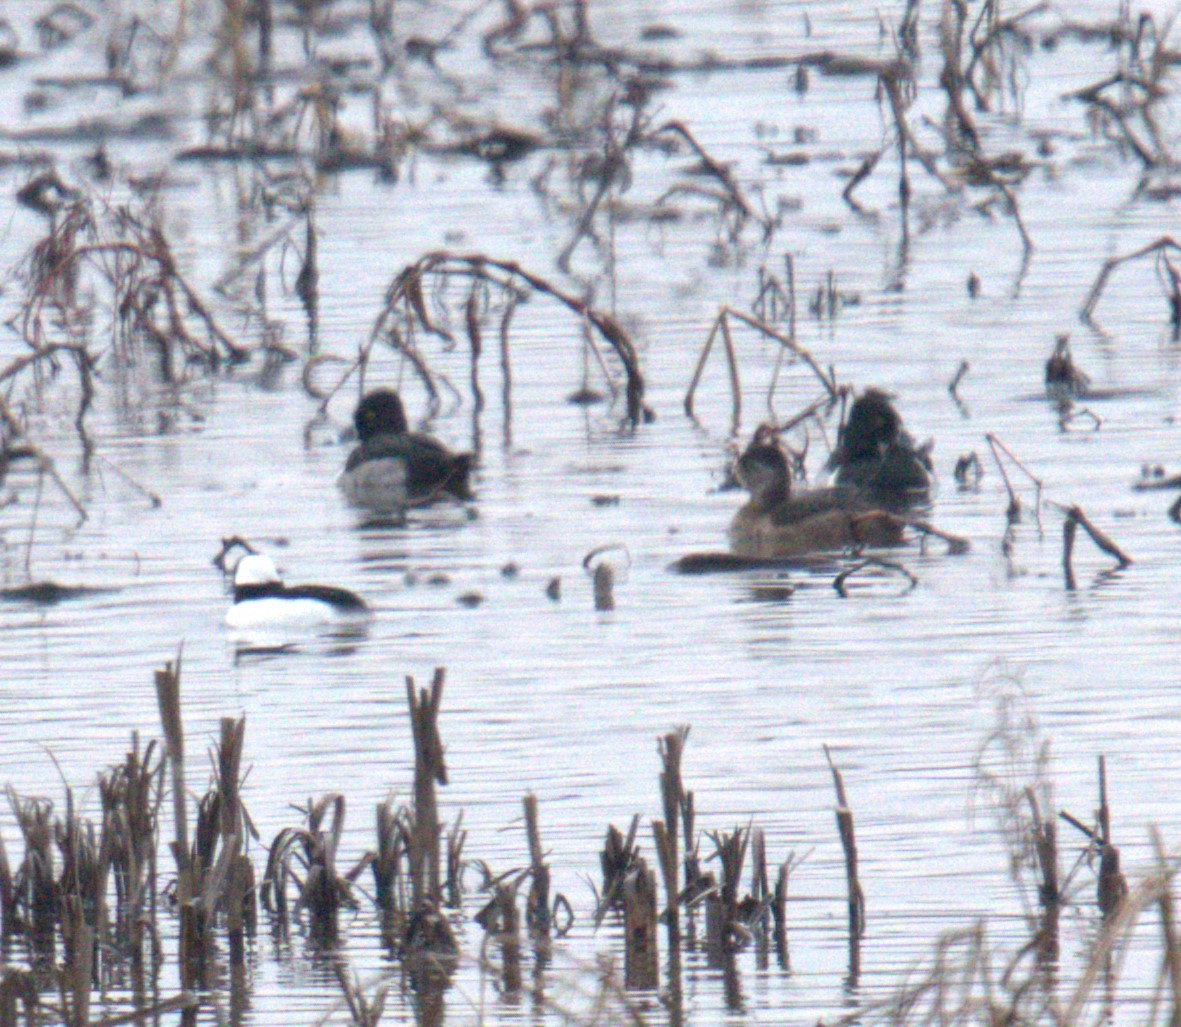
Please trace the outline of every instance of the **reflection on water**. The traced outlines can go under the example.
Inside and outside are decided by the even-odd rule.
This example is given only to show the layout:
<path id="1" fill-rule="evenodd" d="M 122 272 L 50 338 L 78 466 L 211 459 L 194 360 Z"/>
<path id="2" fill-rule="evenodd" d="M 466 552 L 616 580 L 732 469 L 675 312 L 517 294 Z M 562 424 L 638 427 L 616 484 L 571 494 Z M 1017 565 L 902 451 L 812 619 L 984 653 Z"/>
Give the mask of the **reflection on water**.
<path id="1" fill-rule="evenodd" d="M 554 890 L 568 895 L 578 919 L 547 961 L 522 954 L 543 996 L 504 996 L 471 917 L 485 897 L 467 896 L 456 985 L 443 997 L 424 997 L 393 973 L 383 1022 L 551 1022 L 611 991 L 601 954 L 619 951 L 619 924 L 591 925 L 592 887 L 606 826 L 644 814 L 638 843 L 653 864 L 649 819 L 661 815 L 655 737 L 682 723 L 693 727 L 683 769 L 704 832 L 760 825 L 774 866 L 796 853 L 789 903 L 790 971 L 745 950 L 724 966 L 709 965 L 703 916 L 687 917 L 680 994 L 634 996 L 649 1022 L 801 1022 L 858 1012 L 897 989 L 941 934 L 988 918 L 987 939 L 1012 951 L 1027 937 L 1023 899 L 980 783 L 979 756 L 996 729 L 998 698 L 980 687 L 999 658 L 1018 676 L 1049 750 L 1057 803 L 1087 818 L 1096 805 L 1095 758 L 1106 754 L 1114 833 L 1130 877 L 1151 865 L 1148 824 L 1173 848 L 1181 832 L 1175 671 L 1179 601 L 1172 491 L 1131 489 L 1145 463 L 1175 472 L 1180 354 L 1151 265 L 1122 267 L 1088 326 L 1077 317 L 1105 255 L 1131 252 L 1160 233 L 1177 201 L 1138 194 L 1141 171 L 1060 98 L 1091 83 L 1114 56 L 1072 35 L 1024 55 L 1021 95 L 976 120 L 992 153 L 1021 149 L 1030 166 L 1015 195 L 1034 248 L 1026 260 L 1013 220 L 992 194 L 949 192 L 914 169 L 910 219 L 900 218 L 896 155 L 885 157 L 849 209 L 840 193 L 883 134 L 872 78 L 813 75 L 798 91 L 793 68 L 724 67 L 630 84 L 657 97 L 653 118 L 682 121 L 752 199 L 752 222 L 733 234 L 734 211 L 689 150 L 637 149 L 610 193 L 594 198 L 604 133 L 627 131 L 613 76 L 586 70 L 578 88 L 543 68 L 494 66 L 461 32 L 457 52 L 405 72 L 406 122 L 426 121 L 438 99 L 515 124 L 556 126 L 569 145 L 491 163 L 416 148 L 392 182 L 370 168 L 318 174 L 312 190 L 320 272 L 314 343 L 288 267 L 240 262 L 271 230 L 252 197 L 285 184 L 249 163 L 170 162 L 156 143 L 107 142 L 107 156 L 133 173 L 168 170 L 160 218 L 203 291 L 232 272 L 251 281 L 257 307 L 225 303 L 224 320 L 242 340 L 272 342 L 271 358 L 161 385 L 148 355 L 100 383 L 87 425 L 103 457 L 86 470 L 73 426 L 76 380 L 50 375 L 20 414 L 88 509 L 86 521 L 28 460 L 7 465 L 0 519 L 0 667 L 0 778 L 22 795 L 60 795 L 59 772 L 93 813 L 93 774 L 125 753 L 131 733 L 160 735 L 151 674 L 183 646 L 182 703 L 190 749 L 199 753 L 225 716 L 246 716 L 247 805 L 260 836 L 249 848 L 257 869 L 294 803 L 332 791 L 348 798 L 343 846 L 350 864 L 374 846 L 371 810 L 391 792 L 408 793 L 414 760 L 404 678 L 449 668 L 440 724 L 449 767 L 441 814 L 470 832 L 464 853 L 498 875 L 529 864 L 520 797 L 537 795 Z M 733 329 L 742 438 L 732 438 L 732 382 L 720 350 L 707 361 L 690 421 L 681 403 L 720 305 L 747 309 L 790 254 L 798 305 L 795 339 L 844 382 L 896 392 L 915 437 L 936 439 L 932 521 L 973 543 L 962 557 L 911 545 L 849 576 L 848 559 L 700 575 L 669 570 L 682 555 L 721 551 L 740 494 L 722 490 L 727 452 L 767 417 L 788 418 L 818 398 L 816 375 L 765 337 Z M 428 429 L 453 448 L 479 452 L 473 504 L 416 510 L 403 523 L 374 522 L 346 505 L 338 489 L 355 381 L 324 401 L 308 396 L 307 375 L 325 397 L 370 331 L 397 271 L 442 245 L 517 261 L 611 312 L 636 344 L 655 420 L 629 427 L 624 401 L 586 406 L 565 400 L 615 366 L 580 320 L 540 297 L 472 294 L 488 320 L 478 372 L 484 408 L 471 403 L 475 363 L 462 322 L 417 344 L 447 386 Z M 674 21 L 678 61 L 840 51 L 888 58 L 902 9 L 752 4 L 661 9 L 657 4 L 591 6 L 602 41 L 631 47 L 643 29 Z M 371 901 L 342 920 L 339 952 L 260 928 L 246 987 L 217 992 L 202 1021 L 275 1024 L 347 1021 L 333 964 L 342 961 L 372 990 L 392 970 Z M 229 599 L 211 556 L 234 533 L 282 556 L 303 578 L 356 590 L 375 612 L 365 627 L 239 638 L 222 626 Z M 856 822 L 869 932 L 851 949 L 826 743 L 842 768 Z M 1071 980 L 1097 931 L 1092 871 L 1079 870 L 1071 887 L 1059 972 Z M 1077 503 L 1135 559 L 1123 570 L 1080 535 L 1073 554 L 1074 590 L 1063 584 L 1063 510 Z M 1091 381 L 1067 412 L 1043 391 L 1045 354 L 1063 332 Z M 914 126 L 942 123 L 937 24 L 922 25 Z M 1136 939 L 1114 995 L 1112 1022 L 1137 1017 L 1154 981 L 1147 941 Z M 430 398 L 405 362 L 375 347 L 365 382 L 402 387 L 414 422 L 426 428 Z M 10 200 L 26 171 L 0 168 L 10 255 L 39 238 L 45 226 Z M 598 610 L 585 557 L 598 549 L 617 563 L 612 610 Z M 834 440 L 832 420 L 792 433 L 816 479 Z M 466 308 L 467 281 L 426 297 L 432 318 Z M 985 433 L 1002 441 L 1028 471 L 1005 482 Z M 439 7 L 405 10 L 426 39 L 443 39 Z M 311 366 L 282 358 L 282 348 L 334 358 Z M 12 819 L 0 814 L 7 851 L 22 851 Z M 1085 845 L 1062 829 L 1065 864 Z M 60 120 L 78 117 L 75 101 L 53 100 Z M 0 340 L 3 361 L 22 350 L 13 336 Z"/>

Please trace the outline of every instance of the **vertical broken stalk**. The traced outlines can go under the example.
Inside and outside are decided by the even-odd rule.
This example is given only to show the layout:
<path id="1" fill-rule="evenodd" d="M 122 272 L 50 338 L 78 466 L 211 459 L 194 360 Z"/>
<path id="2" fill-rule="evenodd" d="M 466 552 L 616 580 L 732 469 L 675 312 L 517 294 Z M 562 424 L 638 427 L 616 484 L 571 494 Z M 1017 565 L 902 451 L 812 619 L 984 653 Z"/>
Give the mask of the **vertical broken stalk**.
<path id="1" fill-rule="evenodd" d="M 413 677 L 407 676 L 406 684 L 415 752 L 414 811 L 411 856 L 412 908 L 417 911 L 426 905 L 438 905 L 440 901 L 439 825 L 435 784 L 447 784 L 447 772 L 437 722 L 443 691 L 445 672 L 443 668 L 436 668 L 431 688 L 417 691 Z"/>
<path id="2" fill-rule="evenodd" d="M 550 880 L 549 866 L 544 861 L 538 819 L 538 799 L 533 793 L 528 793 L 524 798 L 523 802 L 531 865 L 531 879 L 526 908 L 526 919 L 529 929 L 537 935 L 547 938 L 550 930 L 549 892 Z"/>
<path id="3" fill-rule="evenodd" d="M 623 884 L 623 899 L 625 934 L 625 989 L 630 990 L 655 990 L 659 985 L 657 890 L 655 875 L 642 859 L 637 859 L 631 870 L 626 874 Z"/>
<path id="4" fill-rule="evenodd" d="M 848 803 L 841 773 L 832 760 L 829 748 L 825 745 L 824 750 L 828 764 L 833 776 L 837 799 L 836 820 L 845 857 L 848 892 L 848 907 L 850 938 L 851 942 L 859 941 L 864 934 L 866 924 L 864 893 L 858 877 L 858 858 L 854 830 L 853 815 Z"/>
<path id="5" fill-rule="evenodd" d="M 793 861 L 789 859 L 780 865 L 772 905 L 772 913 L 774 921 L 774 934 L 777 956 L 782 969 L 790 971 L 791 967 L 787 931 L 787 904 L 790 874 Z"/>
<path id="6" fill-rule="evenodd" d="M 180 705 L 180 680 L 181 658 L 179 653 L 175 666 L 170 662 L 155 672 L 156 692 L 171 773 L 175 838 L 170 846 L 177 868 L 177 905 L 180 921 L 178 960 L 183 990 L 195 990 L 201 982 L 198 967 L 200 952 L 198 929 L 195 920 L 195 890 L 190 855 L 186 802 L 183 728 Z"/>
<path id="7" fill-rule="evenodd" d="M 679 935 L 679 858 L 678 832 L 681 810 L 685 797 L 681 769 L 684 750 L 690 730 L 689 725 L 682 725 L 658 739 L 658 750 L 663 767 L 659 778 L 662 802 L 663 821 L 654 825 L 657 851 L 665 886 L 666 900 L 665 914 L 670 938 Z"/>
<path id="8" fill-rule="evenodd" d="M 245 931 L 253 930 L 256 914 L 254 903 L 254 874 L 252 862 L 240 849 L 246 830 L 246 820 L 240 801 L 240 770 L 244 741 L 245 717 L 222 719 L 220 744 L 218 750 L 218 788 L 222 853 L 232 850 L 235 854 L 231 859 L 225 884 L 224 906 L 229 945 L 231 967 L 240 968 L 245 965 Z"/>
<path id="9" fill-rule="evenodd" d="M 1105 757 L 1101 754 L 1098 759 L 1100 800 L 1098 815 L 1100 858 L 1098 890 L 1098 904 L 1102 913 L 1107 916 L 1117 912 L 1128 892 L 1128 886 L 1121 869 L 1120 851 L 1111 842 L 1110 811 L 1107 799 L 1107 786 Z"/>

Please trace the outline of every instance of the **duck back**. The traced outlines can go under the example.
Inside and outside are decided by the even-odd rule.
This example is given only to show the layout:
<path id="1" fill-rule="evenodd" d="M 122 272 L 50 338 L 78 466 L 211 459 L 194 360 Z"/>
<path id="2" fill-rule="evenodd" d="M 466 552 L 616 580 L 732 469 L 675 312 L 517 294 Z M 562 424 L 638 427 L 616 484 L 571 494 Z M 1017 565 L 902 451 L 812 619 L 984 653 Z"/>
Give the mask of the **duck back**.
<path id="1" fill-rule="evenodd" d="M 346 463 L 341 485 L 350 501 L 361 506 L 378 510 L 395 510 L 429 503 L 445 494 L 464 500 L 473 498 L 468 481 L 472 464 L 471 454 L 452 453 L 439 441 L 427 435 L 408 433 L 378 435 L 364 441 L 353 450 Z"/>
<path id="2" fill-rule="evenodd" d="M 880 547 L 898 545 L 903 541 L 904 522 L 883 510 L 831 505 L 806 514 L 798 510 L 764 510 L 750 502 L 736 513 L 730 528 L 731 552 L 744 558 L 769 559 L 802 556 L 860 546 Z"/>

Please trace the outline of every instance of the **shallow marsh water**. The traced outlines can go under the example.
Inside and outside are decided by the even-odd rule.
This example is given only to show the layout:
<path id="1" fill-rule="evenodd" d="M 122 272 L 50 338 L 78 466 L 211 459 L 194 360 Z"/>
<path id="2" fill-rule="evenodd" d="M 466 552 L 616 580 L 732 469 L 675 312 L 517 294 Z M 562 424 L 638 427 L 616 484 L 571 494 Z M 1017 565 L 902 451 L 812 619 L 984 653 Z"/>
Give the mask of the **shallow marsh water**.
<path id="1" fill-rule="evenodd" d="M 617 219 L 609 278 L 585 241 L 573 265 L 637 341 L 655 422 L 625 430 L 621 406 L 568 404 L 583 375 L 578 323 L 537 296 L 514 319 L 512 423 L 505 416 L 495 358 L 484 359 L 485 412 L 474 416 L 469 395 L 431 421 L 430 430 L 457 447 L 481 446 L 475 505 L 419 513 L 403 526 L 365 526 L 336 491 L 353 391 L 342 392 L 322 419 L 300 383 L 301 363 L 249 365 L 187 386 L 178 405 L 146 372 L 105 380 L 89 423 L 101 457 L 80 474 L 70 383 L 48 385 L 29 427 L 88 505 L 86 524 L 46 485 L 36 523 L 32 576 L 105 589 L 58 605 L 0 607 L 0 778 L 21 794 L 60 794 L 60 776 L 81 793 L 127 746 L 130 733 L 159 734 L 151 672 L 183 648 L 182 698 L 190 753 L 199 754 L 224 715 L 246 715 L 247 803 L 264 843 L 297 818 L 288 805 L 333 790 L 348 798 L 347 859 L 372 846 L 372 807 L 392 790 L 409 793 L 413 764 L 403 680 L 448 668 L 441 724 L 450 774 L 441 809 L 469 829 L 467 853 L 502 871 L 527 863 L 520 797 L 535 792 L 556 889 L 570 897 L 579 920 L 557 948 L 546 987 L 568 989 L 593 978 L 594 953 L 614 949 L 617 928 L 590 929 L 591 876 L 607 825 L 660 815 L 655 738 L 680 723 L 693 725 L 684 769 L 705 831 L 761 825 L 773 860 L 808 854 L 792 880 L 790 973 L 739 956 L 740 1001 L 698 952 L 687 955 L 684 1004 L 689 1022 L 781 1023 L 839 1017 L 892 992 L 945 932 L 986 917 L 995 937 L 1023 939 L 1022 907 L 975 763 L 997 720 L 997 681 L 1016 678 L 1051 750 L 1057 803 L 1088 820 L 1096 804 L 1095 760 L 1106 754 L 1116 835 L 1130 874 L 1150 864 L 1149 824 L 1172 846 L 1181 835 L 1181 723 L 1175 654 L 1181 596 L 1176 567 L 1181 530 L 1165 516 L 1172 494 L 1130 490 L 1145 461 L 1174 467 L 1181 358 L 1150 261 L 1117 270 L 1088 329 L 1077 315 L 1104 258 L 1148 244 L 1176 221 L 1177 201 L 1137 198 L 1138 165 L 1090 132 L 1083 109 L 1061 98 L 1107 71 L 1103 47 L 1071 41 L 1024 56 L 1020 109 L 980 118 L 991 153 L 1019 147 L 1036 166 L 1016 193 L 1035 249 L 1026 265 L 1013 219 L 946 194 L 916 166 L 908 240 L 899 229 L 896 158 L 886 156 L 852 213 L 839 197 L 845 178 L 889 131 L 869 80 L 815 77 L 803 96 L 790 89 L 791 70 L 676 74 L 657 102 L 659 120 L 680 119 L 782 223 L 767 249 L 753 225 L 732 245 L 707 201 L 683 197 L 678 220 Z M 966 556 L 900 551 L 918 587 L 891 576 L 859 578 L 843 600 L 830 584 L 841 562 L 801 570 L 684 578 L 668 568 L 682 553 L 721 548 L 738 495 L 721 489 L 731 436 L 724 360 L 712 355 L 692 422 L 680 404 L 718 306 L 750 307 L 760 265 L 779 275 L 790 252 L 800 299 L 798 339 L 846 383 L 892 390 L 913 433 L 934 438 L 939 485 L 930 519 L 973 542 Z M 363 170 L 319 177 L 314 195 L 320 264 L 319 352 L 351 357 L 367 336 L 391 277 L 426 251 L 443 247 L 513 259 L 550 278 L 573 221 L 535 188 L 545 152 L 494 176 L 480 162 L 416 154 L 392 185 Z M 644 24 L 676 23 L 678 52 L 742 57 L 826 49 L 888 58 L 899 8 L 751 3 L 725 6 L 591 5 L 592 24 L 604 43 L 633 45 Z M 229 599 L 211 558 L 232 533 L 270 550 L 290 581 L 325 581 L 361 592 L 377 613 L 361 637 L 293 636 L 280 652 L 243 651 L 220 625 Z M 244 201 L 252 172 L 236 165 L 167 162 L 170 146 L 109 142 L 112 161 L 130 171 L 169 170 L 174 182 L 160 194 L 166 229 L 193 279 L 208 288 L 268 229 Z M 283 947 L 260 933 L 245 1012 L 215 995 L 203 1019 L 271 1025 L 347 1019 L 325 959 L 297 934 Z M 485 67 L 465 40 L 417 85 L 510 121 L 526 122 L 554 100 L 544 72 Z M 1123 571 L 1080 539 L 1073 592 L 1061 574 L 1061 514 L 1015 474 L 1026 511 L 1003 552 L 1008 498 L 983 436 L 997 434 L 1045 484 L 1045 499 L 1080 504 L 1136 561 Z M 842 766 L 856 820 L 869 920 L 857 974 L 849 971 L 842 862 L 823 744 Z M 1043 360 L 1064 331 L 1095 387 L 1125 390 L 1065 427 L 1040 393 Z M 478 968 L 479 930 L 468 924 L 463 969 L 446 999 L 448 1022 L 545 1020 L 543 1010 L 498 999 Z M 0 510 L 5 583 L 23 581 L 37 478 L 15 466 L 5 483 L 21 500 Z M 746 436 L 765 415 L 777 350 L 738 332 Z M 11 201 L 28 172 L 16 165 L 0 172 L 4 252 L 12 259 L 39 236 L 41 221 Z M 1145 941 L 1130 948 L 1112 1020 L 1138 1023 L 1157 971 Z M 638 155 L 625 201 L 638 209 L 663 195 L 691 158 Z M 364 980 L 388 967 L 367 904 L 344 929 L 343 954 Z M 1064 978 L 1099 926 L 1085 869 L 1077 906 L 1064 919 Z M 618 571 L 615 611 L 595 612 L 583 554 L 608 544 Z M 271 277 L 268 314 L 297 353 L 308 353 L 304 313 Z M 817 396 L 816 380 L 796 364 L 781 374 L 773 407 L 784 418 Z M 918 109 L 941 117 L 935 26 L 926 24 Z M 830 273 L 853 302 L 825 320 L 808 315 L 806 301 Z M 368 381 L 403 382 L 416 415 L 426 400 L 388 354 L 370 364 Z M 76 120 L 74 101 L 34 117 L 14 107 L 5 109 L 8 126 Z M 464 346 L 427 356 L 463 390 L 468 365 Z M 986 473 L 975 489 L 956 486 L 956 457 L 975 451 Z M 414 1022 L 414 996 L 394 990 L 383 1022 Z M 826 444 L 814 430 L 807 463 L 819 477 Z M 258 325 L 225 312 L 225 323 L 253 342 Z M 176 122 L 190 144 L 203 140 L 197 116 Z M 427 29 L 455 18 L 408 5 Z M 971 365 L 954 403 L 946 387 L 964 359 Z M 112 465 L 162 497 L 156 509 Z M 6 813 L 0 827 L 10 854 L 21 849 Z M 0 337 L 0 357 L 22 351 L 12 333 Z M 54 151 L 67 166 L 87 150 L 66 145 Z M 645 1016 L 665 1017 L 654 996 L 640 997 Z M 201 760 L 190 757 L 190 787 L 203 786 Z M 1029 141 L 1041 134 L 1053 144 L 1040 158 Z"/>

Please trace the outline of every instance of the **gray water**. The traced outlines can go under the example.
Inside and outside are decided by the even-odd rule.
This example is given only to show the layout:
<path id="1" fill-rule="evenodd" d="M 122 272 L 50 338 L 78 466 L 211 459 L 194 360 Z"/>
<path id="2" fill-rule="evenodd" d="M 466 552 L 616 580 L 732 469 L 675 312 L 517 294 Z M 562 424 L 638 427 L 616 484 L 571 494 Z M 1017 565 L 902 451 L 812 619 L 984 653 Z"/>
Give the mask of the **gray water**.
<path id="1" fill-rule="evenodd" d="M 265 844 L 299 816 L 289 806 L 332 790 L 348 798 L 345 864 L 373 845 L 372 807 L 391 792 L 407 797 L 414 767 L 403 683 L 448 668 L 441 724 L 450 775 L 441 812 L 468 828 L 467 853 L 502 871 L 528 863 L 520 798 L 535 792 L 555 884 L 579 914 L 545 978 L 558 992 L 592 981 L 595 953 L 618 952 L 616 927 L 591 928 L 598 851 L 608 824 L 660 816 L 656 736 L 692 724 L 685 769 L 704 831 L 761 825 L 773 860 L 808 854 L 791 881 L 792 971 L 757 969 L 752 953 L 740 955 L 741 1004 L 728 1007 L 720 974 L 691 952 L 685 970 L 690 1022 L 785 1023 L 836 1017 L 889 994 L 930 954 L 936 937 L 985 917 L 998 939 L 1023 938 L 1022 904 L 976 763 L 997 721 L 997 693 L 1014 694 L 1051 745 L 1055 802 L 1089 821 L 1097 804 L 1096 758 L 1106 755 L 1116 840 L 1130 876 L 1150 866 L 1149 824 L 1172 846 L 1181 834 L 1177 665 L 1179 528 L 1165 516 L 1173 494 L 1131 490 L 1144 462 L 1175 468 L 1180 355 L 1151 258 L 1116 271 L 1088 327 L 1078 314 L 1105 258 L 1130 252 L 1173 228 L 1178 202 L 1136 195 L 1140 164 L 1089 128 L 1084 106 L 1062 99 L 1115 68 L 1107 47 L 1066 39 L 1020 56 L 1017 92 L 977 119 L 989 154 L 1020 148 L 1034 167 L 1015 195 L 1035 249 L 1026 262 L 1015 223 L 979 189 L 949 195 L 915 164 L 908 239 L 903 240 L 893 152 L 858 193 L 861 215 L 840 200 L 846 177 L 891 131 L 870 79 L 812 76 L 806 94 L 791 89 L 793 69 L 674 74 L 655 101 L 652 121 L 682 120 L 762 210 L 785 212 L 768 246 L 754 224 L 729 240 L 708 197 L 675 195 L 676 221 L 617 216 L 597 248 L 583 241 L 565 278 L 554 262 L 574 232 L 564 154 L 543 150 L 494 178 L 482 162 L 416 152 L 392 185 L 361 169 L 315 179 L 321 303 L 316 352 L 351 359 L 368 336 L 391 278 L 426 251 L 444 248 L 513 260 L 614 312 L 638 346 L 655 422 L 627 428 L 622 402 L 583 407 L 565 402 L 584 375 L 581 325 L 555 303 L 535 295 L 513 320 L 511 421 L 493 351 L 482 362 L 486 409 L 473 413 L 466 350 L 423 341 L 425 357 L 461 391 L 427 427 L 455 448 L 480 447 L 475 504 L 418 513 L 402 526 L 366 526 L 336 489 L 356 385 L 345 387 L 322 416 L 299 380 L 309 348 L 305 316 L 290 291 L 298 261 L 267 263 L 267 313 L 299 360 L 194 377 L 175 403 L 146 367 L 106 373 L 89 425 L 100 455 L 84 474 L 72 423 L 77 391 L 68 373 L 37 391 L 27 429 L 87 505 L 85 524 L 47 483 L 33 525 L 37 475 L 16 464 L 5 482 L 18 500 L 0 510 L 3 583 L 49 579 L 103 590 L 56 606 L 0 606 L 0 778 L 21 794 L 61 795 L 63 778 L 95 807 L 94 773 L 123 754 L 132 732 L 159 734 L 152 672 L 183 649 L 182 696 L 190 753 L 204 750 L 223 716 L 246 716 L 247 804 Z M 841 561 L 798 570 L 684 578 L 668 570 L 680 554 L 720 549 L 740 495 L 720 488 L 734 439 L 724 359 L 714 351 L 690 421 L 681 405 L 701 347 L 721 305 L 750 309 L 760 266 L 781 277 L 790 253 L 799 299 L 798 340 L 845 383 L 891 390 L 913 434 L 934 439 L 938 485 L 930 520 L 972 542 L 962 557 L 912 545 L 894 555 L 919 581 L 861 576 L 844 599 L 831 586 Z M 168 173 L 159 201 L 165 227 L 191 281 L 206 290 L 273 229 L 246 200 L 259 172 L 248 164 L 172 162 L 175 149 L 204 141 L 200 112 L 212 87 L 197 58 L 210 42 L 198 18 L 167 100 L 179 133 L 173 140 L 106 143 L 121 174 Z M 831 49 L 886 59 L 901 10 L 835 3 L 591 4 L 591 22 L 602 42 L 635 47 L 643 25 L 675 24 L 682 34 L 661 53 L 733 59 Z M 277 652 L 244 652 L 222 627 L 228 591 L 211 558 L 232 533 L 270 551 L 289 579 L 356 589 L 377 612 L 361 638 L 298 633 Z M 414 121 L 435 101 L 532 128 L 556 98 L 546 63 L 490 66 L 471 33 L 431 69 L 413 65 L 389 94 Z M 248 1010 L 211 998 L 207 1021 L 269 1024 L 347 1022 L 334 981 L 298 934 L 282 949 L 263 932 L 255 948 Z M 63 50 L 16 66 L 2 114 L 14 132 L 75 123 L 83 112 L 122 117 L 161 98 L 80 91 L 32 113 L 19 105 L 36 78 L 101 65 L 101 47 L 84 34 Z M 778 348 L 738 328 L 744 439 L 770 411 L 786 419 L 821 391 L 802 363 L 778 371 Z M 842 768 L 856 822 L 869 921 L 857 975 L 849 976 L 842 863 L 824 744 Z M 547 1020 L 540 1008 L 499 1001 L 477 966 L 481 931 L 469 923 L 448 1022 Z M 1043 361 L 1062 332 L 1096 388 L 1119 392 L 1065 427 L 1041 391 Z M 1063 585 L 1061 507 L 1075 502 L 1135 560 L 1126 570 L 1079 538 L 1073 591 Z M 12 198 L 29 173 L 19 162 L 0 169 L 0 222 L 9 270 L 45 226 Z M 687 176 L 691 155 L 637 154 L 624 204 L 641 212 Z M 1157 969 L 1147 937 L 1130 948 L 1113 1017 L 1139 1022 Z M 999 437 L 1046 486 L 1038 518 L 1034 488 L 1015 472 L 1025 514 L 1006 540 L 1008 496 L 984 435 Z M 343 930 L 343 955 L 366 981 L 387 967 L 368 901 Z M 916 126 L 942 117 L 935 11 L 924 12 Z M 1080 964 L 1097 925 L 1089 869 L 1064 924 L 1063 977 Z M 617 569 L 616 609 L 597 613 L 582 558 L 601 545 Z M 388 351 L 371 363 L 366 381 L 400 385 L 415 419 L 427 414 L 426 394 Z M 11 156 L 45 149 L 76 175 L 88 147 L 27 136 L 4 144 Z M 462 10 L 405 5 L 404 32 L 438 35 Z M 831 273 L 850 302 L 830 319 L 809 315 L 806 302 Z M 592 119 L 610 87 L 588 77 L 567 115 Z M 218 315 L 241 343 L 258 344 L 259 324 L 223 302 Z M 973 451 L 985 470 L 977 488 L 959 488 L 952 468 Z M 363 32 L 322 40 L 322 53 L 368 53 Z M 394 989 L 383 1022 L 414 1022 L 413 998 Z M 808 470 L 819 479 L 827 444 L 810 429 Z M 22 848 L 7 809 L 0 827 L 11 860 Z M 24 351 L 11 328 L 0 337 L 0 358 Z M 9 317 L 22 294 L 11 274 L 2 295 Z M 971 364 L 954 403 L 947 386 L 963 360 Z M 1164 136 L 1176 142 L 1175 104 L 1162 107 Z M 287 28 L 279 52 L 295 63 L 298 34 Z M 203 789 L 205 765 L 192 757 L 189 786 Z M 113 467 L 162 498 L 157 509 Z M 1069 861 L 1084 841 L 1061 829 Z M 664 1017 L 653 995 L 639 998 L 647 1016 Z M 1102 3 L 1070 16 L 1110 16 Z M 346 108 L 360 131 L 367 107 Z"/>

